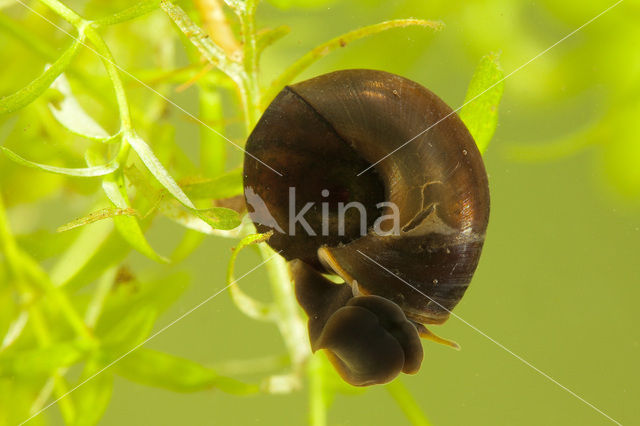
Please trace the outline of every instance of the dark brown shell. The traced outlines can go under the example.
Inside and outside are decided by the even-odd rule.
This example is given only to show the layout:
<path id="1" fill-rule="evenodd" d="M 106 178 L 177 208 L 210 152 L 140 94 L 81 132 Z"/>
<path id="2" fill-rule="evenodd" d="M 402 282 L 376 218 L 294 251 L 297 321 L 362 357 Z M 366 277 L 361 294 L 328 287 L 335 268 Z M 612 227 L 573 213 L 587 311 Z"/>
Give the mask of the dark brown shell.
<path id="1" fill-rule="evenodd" d="M 397 75 L 371 70 L 344 70 L 320 76 L 285 88 L 267 109 L 248 140 L 247 151 L 283 174 L 279 176 L 249 156 L 245 156 L 245 190 L 260 197 L 279 226 L 256 224 L 260 232 L 275 231 L 268 243 L 290 260 L 299 259 L 321 272 L 336 273 L 353 287 L 352 294 L 380 296 L 398 305 L 409 320 L 422 324 L 439 324 L 445 321 L 468 287 L 479 260 L 489 216 L 489 195 L 487 177 L 481 157 L 471 136 L 459 117 L 438 97 L 420 85 Z M 337 237 L 335 203 L 358 201 L 367 207 L 368 227 L 381 213 L 375 203 L 386 200 L 396 203 L 400 214 L 400 235 L 360 234 L 359 214 L 347 221 L 345 237 Z M 296 212 L 309 200 L 317 204 L 305 217 L 318 236 L 310 236 L 301 227 L 292 235 L 286 227 L 289 222 L 289 187 L 296 188 Z M 320 203 L 328 200 L 330 204 L 329 236 L 321 236 Z M 321 189 L 329 189 L 331 195 L 327 199 L 321 196 Z M 316 312 L 302 304 L 310 317 Z M 358 175 L 371 164 L 377 164 L 370 170 Z M 250 207 L 256 198 L 247 196 Z"/>

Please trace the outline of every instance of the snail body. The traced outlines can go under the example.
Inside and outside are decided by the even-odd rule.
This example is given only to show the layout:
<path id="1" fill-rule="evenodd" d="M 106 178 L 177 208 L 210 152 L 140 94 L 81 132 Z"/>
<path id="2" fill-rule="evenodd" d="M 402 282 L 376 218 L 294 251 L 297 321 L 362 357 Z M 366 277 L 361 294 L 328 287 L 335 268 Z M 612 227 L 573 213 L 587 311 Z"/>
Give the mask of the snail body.
<path id="1" fill-rule="evenodd" d="M 426 329 L 425 324 L 442 324 L 465 293 L 479 260 L 489 216 L 489 193 L 486 172 L 475 142 L 458 116 L 432 92 L 412 81 L 386 72 L 369 70 L 343 70 L 321 76 L 284 88 L 267 109 L 247 141 L 244 169 L 244 188 L 251 215 L 259 232 L 275 231 L 268 243 L 290 261 L 298 300 L 309 316 L 309 333 L 312 350 L 325 349 L 338 372 L 349 384 L 366 385 L 387 382 L 401 372 L 416 373 L 423 355 L 418 336 L 439 340 Z M 346 284 L 334 284 L 321 274 L 332 274 L 341 277 Z M 258 159 L 283 173 L 282 177 L 261 165 Z M 302 208 L 306 221 L 296 221 Z M 270 219 L 264 221 L 264 208 Z M 361 206 L 344 210 L 346 206 Z"/>

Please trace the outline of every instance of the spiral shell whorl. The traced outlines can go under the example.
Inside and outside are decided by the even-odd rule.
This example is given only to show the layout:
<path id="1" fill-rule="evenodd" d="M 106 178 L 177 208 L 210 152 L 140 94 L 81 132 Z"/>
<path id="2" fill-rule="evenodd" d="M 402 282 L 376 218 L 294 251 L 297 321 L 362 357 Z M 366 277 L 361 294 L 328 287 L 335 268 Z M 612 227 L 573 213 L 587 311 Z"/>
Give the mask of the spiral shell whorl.
<path id="1" fill-rule="evenodd" d="M 489 216 L 489 190 L 484 164 L 473 139 L 459 117 L 433 93 L 416 83 L 399 76 L 380 71 L 364 70 L 345 70 L 323 75 L 285 88 L 268 108 L 247 142 L 247 151 L 283 172 L 284 178 L 273 174 L 249 156 L 245 157 L 245 186 L 265 200 L 277 223 L 288 223 L 290 212 L 287 208 L 289 187 L 295 187 L 301 206 L 307 199 L 319 201 L 320 188 L 330 189 L 336 203 L 356 201 L 366 206 L 369 231 L 362 235 L 357 218 L 348 217 L 345 236 L 336 236 L 335 210 L 331 211 L 330 236 L 308 236 L 296 228 L 296 234 L 276 231 L 268 243 L 290 260 L 299 259 L 316 271 L 333 273 L 342 277 L 351 287 L 332 285 L 327 293 L 326 283 L 309 273 L 294 274 L 299 302 L 310 316 L 309 329 L 312 345 L 344 344 L 344 333 L 337 332 L 336 325 L 356 324 L 374 318 L 354 307 L 344 310 L 355 295 L 384 298 L 400 308 L 407 321 L 419 324 L 439 324 L 445 321 L 468 287 L 479 260 Z M 381 213 L 374 208 L 379 201 L 390 201 L 398 207 L 400 227 L 398 235 L 380 235 L 369 228 Z M 336 367 L 350 383 L 384 382 L 386 373 L 368 380 L 367 373 L 344 372 L 343 361 L 332 359 Z M 353 347 L 332 349 L 335 358 L 340 353 L 365 359 L 364 342 L 353 343 Z M 319 210 L 311 209 L 308 216 L 310 225 L 319 231 Z M 272 226 L 257 223 L 259 232 L 274 230 Z M 395 360 L 395 369 L 403 365 L 398 356 L 386 354 Z M 382 309 L 377 315 L 394 315 L 391 310 Z M 389 343 L 405 356 L 410 354 Z M 383 333 L 380 341 L 392 341 Z"/>

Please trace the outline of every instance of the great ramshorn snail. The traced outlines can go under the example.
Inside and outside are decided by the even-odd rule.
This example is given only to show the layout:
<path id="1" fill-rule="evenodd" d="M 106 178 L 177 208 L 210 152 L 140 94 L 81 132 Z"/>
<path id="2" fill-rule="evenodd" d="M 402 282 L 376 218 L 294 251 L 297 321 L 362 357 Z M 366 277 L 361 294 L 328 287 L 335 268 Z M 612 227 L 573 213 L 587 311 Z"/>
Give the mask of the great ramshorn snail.
<path id="1" fill-rule="evenodd" d="M 448 343 L 429 332 L 424 324 L 442 324 L 462 297 L 478 264 L 489 216 L 489 191 L 485 169 L 475 142 L 458 116 L 436 95 L 413 81 L 386 72 L 369 70 L 345 70 L 327 74 L 284 88 L 268 107 L 247 141 L 244 168 L 245 195 L 252 219 L 260 232 L 274 231 L 268 243 L 290 261 L 298 301 L 309 317 L 308 328 L 312 350 L 324 349 L 344 381 L 360 386 L 389 382 L 401 372 L 416 373 L 424 355 L 419 337 Z M 325 275 L 339 276 L 346 284 L 336 284 Z M 262 165 L 259 160 L 282 172 L 282 177 Z"/>

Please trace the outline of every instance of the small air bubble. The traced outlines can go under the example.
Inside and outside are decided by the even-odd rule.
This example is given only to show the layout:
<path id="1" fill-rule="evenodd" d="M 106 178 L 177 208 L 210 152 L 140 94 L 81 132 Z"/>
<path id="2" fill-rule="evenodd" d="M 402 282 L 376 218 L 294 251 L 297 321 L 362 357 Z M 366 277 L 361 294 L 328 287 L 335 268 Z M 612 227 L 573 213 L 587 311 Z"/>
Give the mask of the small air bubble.
<path id="1" fill-rule="evenodd" d="M 434 285 L 437 285 L 438 284 L 438 280 L 436 279 L 434 279 L 433 282 Z"/>
<path id="2" fill-rule="evenodd" d="M 324 197 L 328 197 L 329 195 L 329 190 L 325 189 L 324 188 L 321 192 L 321 195 Z"/>

